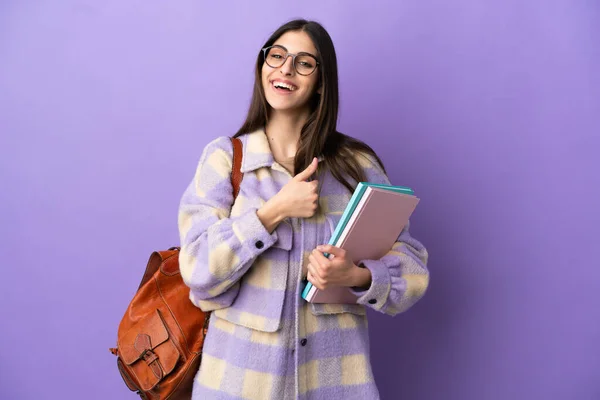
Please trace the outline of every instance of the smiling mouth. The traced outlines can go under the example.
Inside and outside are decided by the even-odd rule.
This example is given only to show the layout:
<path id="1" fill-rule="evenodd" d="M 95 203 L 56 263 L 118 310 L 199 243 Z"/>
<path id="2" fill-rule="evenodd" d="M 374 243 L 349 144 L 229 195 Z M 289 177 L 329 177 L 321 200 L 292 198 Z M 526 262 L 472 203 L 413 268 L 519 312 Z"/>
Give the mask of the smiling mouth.
<path id="1" fill-rule="evenodd" d="M 276 89 L 286 90 L 287 91 L 292 92 L 298 89 L 296 86 L 289 84 L 288 84 L 281 82 L 272 82 L 273 87 Z"/>

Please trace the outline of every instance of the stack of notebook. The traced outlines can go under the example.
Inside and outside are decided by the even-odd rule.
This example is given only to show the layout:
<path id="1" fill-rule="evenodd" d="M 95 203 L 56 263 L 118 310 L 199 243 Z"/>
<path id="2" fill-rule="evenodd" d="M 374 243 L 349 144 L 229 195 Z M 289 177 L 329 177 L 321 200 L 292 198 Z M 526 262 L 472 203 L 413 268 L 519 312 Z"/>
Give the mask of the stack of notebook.
<path id="1" fill-rule="evenodd" d="M 348 255 L 356 264 L 362 260 L 375 260 L 379 259 L 389 252 L 411 216 L 419 201 L 412 189 L 406 187 L 360 182 L 354 192 L 328 244 L 344 249 Z M 346 287 L 330 287 L 325 290 L 320 290 L 308 282 L 302 294 L 303 298 L 312 303 L 356 303 L 357 297 Z M 331 256 L 325 253 L 326 258 Z"/>

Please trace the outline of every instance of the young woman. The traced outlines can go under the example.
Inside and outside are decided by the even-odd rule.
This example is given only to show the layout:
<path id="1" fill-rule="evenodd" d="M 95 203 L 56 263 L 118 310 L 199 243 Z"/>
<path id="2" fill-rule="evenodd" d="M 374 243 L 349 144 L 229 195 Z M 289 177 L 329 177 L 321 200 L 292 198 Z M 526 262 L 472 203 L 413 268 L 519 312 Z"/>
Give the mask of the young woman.
<path id="1" fill-rule="evenodd" d="M 411 237 L 406 227 L 389 253 L 379 260 L 350 260 L 341 249 L 326 245 L 358 181 L 389 183 L 382 162 L 369 146 L 337 131 L 338 93 L 337 61 L 332 40 L 324 28 L 316 22 L 296 20 L 281 26 L 264 45 L 258 55 L 253 96 L 247 119 L 236 135 L 243 141 L 242 180 L 238 197 L 234 203 L 230 178 L 233 148 L 229 137 L 221 137 L 208 144 L 204 150 L 193 180 L 182 197 L 179 213 L 179 225 L 181 242 L 180 265 L 183 279 L 190 288 L 190 298 L 201 309 L 212 312 L 201 365 L 194 383 L 193 399 L 379 399 L 379 394 L 373 378 L 370 362 L 366 307 L 391 315 L 405 311 L 422 297 L 428 285 L 427 252 L 420 242 Z M 331 285 L 345 285 L 359 295 L 357 304 L 311 304 L 300 297 L 307 280 L 321 290 Z M 323 252 L 334 254 L 334 259 L 324 258 Z"/>

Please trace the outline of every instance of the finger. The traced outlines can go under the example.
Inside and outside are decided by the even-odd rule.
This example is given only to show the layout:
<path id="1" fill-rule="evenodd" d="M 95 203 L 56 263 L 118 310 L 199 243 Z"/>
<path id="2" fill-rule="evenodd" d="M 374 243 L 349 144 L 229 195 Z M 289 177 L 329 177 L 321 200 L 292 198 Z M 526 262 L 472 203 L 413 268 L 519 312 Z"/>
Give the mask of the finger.
<path id="1" fill-rule="evenodd" d="M 310 271 L 307 275 L 307 277 L 308 281 L 312 283 L 315 287 L 320 290 L 324 290 L 324 286 L 320 280 L 320 279 L 315 276 Z"/>
<path id="2" fill-rule="evenodd" d="M 328 244 L 326 245 L 318 245 L 316 249 L 321 252 L 331 254 L 335 256 L 336 257 L 344 257 L 346 253 L 346 251 L 338 247 L 336 247 Z"/>
<path id="3" fill-rule="evenodd" d="M 323 269 L 323 268 L 318 265 L 317 263 L 311 262 L 308 267 L 307 269 L 321 284 L 325 284 L 327 280 L 327 275 Z"/>
<path id="4" fill-rule="evenodd" d="M 321 269 L 320 264 L 312 254 L 308 257 L 309 263 L 309 269 L 313 274 L 314 275 L 320 278 L 322 278 L 322 273 Z M 310 267 L 311 268 L 313 269 L 311 271 Z"/>
<path id="5" fill-rule="evenodd" d="M 315 266 L 311 263 L 313 262 L 309 262 L 309 263 L 307 266 L 307 275 L 311 275 L 314 277 L 318 276 L 316 270 Z"/>
<path id="6" fill-rule="evenodd" d="M 312 161 L 310 165 L 303 171 L 302 171 L 295 176 L 294 179 L 298 181 L 305 181 L 309 179 L 311 175 L 312 175 L 316 172 L 318 163 L 316 156 Z"/>
<path id="7" fill-rule="evenodd" d="M 316 249 L 310 254 L 312 255 L 308 258 L 313 257 L 314 260 L 318 265 L 325 266 L 329 264 L 329 259 L 324 256 L 323 252 L 322 252 L 317 249 Z"/>
<path id="8" fill-rule="evenodd" d="M 316 280 L 311 272 L 308 272 L 307 275 L 307 280 L 314 286 L 318 288 Z"/>

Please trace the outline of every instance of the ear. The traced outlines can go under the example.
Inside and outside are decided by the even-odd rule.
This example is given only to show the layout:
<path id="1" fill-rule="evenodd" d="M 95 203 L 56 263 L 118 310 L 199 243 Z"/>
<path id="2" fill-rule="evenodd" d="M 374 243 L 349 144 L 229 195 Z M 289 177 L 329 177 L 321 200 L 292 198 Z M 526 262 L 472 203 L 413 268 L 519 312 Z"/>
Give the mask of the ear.
<path id="1" fill-rule="evenodd" d="M 319 95 L 323 94 L 322 93 L 322 86 L 321 86 L 317 89 L 316 93 Z"/>

